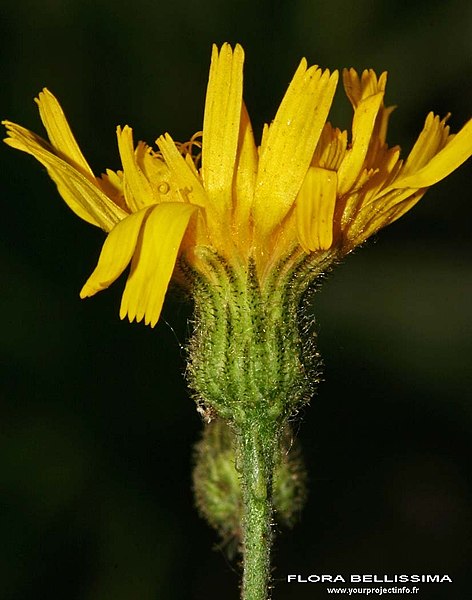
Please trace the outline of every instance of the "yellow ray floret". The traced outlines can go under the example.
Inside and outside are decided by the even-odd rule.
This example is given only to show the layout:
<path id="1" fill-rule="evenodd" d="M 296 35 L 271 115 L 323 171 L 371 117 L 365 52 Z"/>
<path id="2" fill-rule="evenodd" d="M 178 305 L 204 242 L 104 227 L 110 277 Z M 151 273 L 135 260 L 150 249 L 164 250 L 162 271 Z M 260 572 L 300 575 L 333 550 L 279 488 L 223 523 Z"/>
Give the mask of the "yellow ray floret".
<path id="1" fill-rule="evenodd" d="M 235 167 L 235 173 L 233 185 L 233 192 L 235 199 L 232 218 L 238 245 L 243 249 L 251 246 L 251 214 L 253 202 L 258 165 L 258 153 L 255 141 L 252 127 L 247 110 L 243 102 L 239 135 L 239 144 Z"/>
<path id="2" fill-rule="evenodd" d="M 8 145 L 32 155 L 45 166 L 51 179 L 55 182 L 62 197 L 72 210 L 80 217 L 89 223 L 100 227 L 106 231 L 110 231 L 127 214 L 121 208 L 113 203 L 102 191 L 99 185 L 91 180 L 73 165 L 57 155 L 56 149 L 36 135 L 13 123 L 4 121 L 10 137 L 5 140 Z"/>
<path id="3" fill-rule="evenodd" d="M 93 181 L 94 177 L 92 170 L 85 159 L 76 141 L 68 124 L 62 109 L 58 101 L 49 90 L 43 89 L 35 100 L 39 108 L 40 116 L 47 133 L 52 146 L 53 146 L 58 154 L 63 156 L 68 163 L 74 166 L 84 175 L 88 178 Z"/>
<path id="4" fill-rule="evenodd" d="M 290 209 L 301 186 L 322 131 L 333 99 L 338 77 L 337 71 L 331 75 L 327 70 L 323 72 L 315 66 L 307 69 L 306 60 L 302 60 L 262 143 L 255 187 L 254 204 L 254 220 L 257 231 L 263 236 L 267 234 L 278 225 Z"/>
<path id="5" fill-rule="evenodd" d="M 174 268 L 180 246 L 191 217 L 198 209 L 190 204 L 178 203 L 162 203 L 151 210 L 142 230 L 139 246 L 133 258 L 130 274 L 127 281 L 121 304 L 120 315 L 122 319 L 127 315 L 131 323 L 134 319 L 139 323 L 144 317 L 146 325 L 155 326 L 159 318 L 165 296 Z"/>
<path id="6" fill-rule="evenodd" d="M 431 152 L 430 160 L 424 165 L 421 163 L 415 166 L 419 169 L 408 174 L 408 175 L 401 173 L 399 179 L 391 185 L 395 188 L 401 187 L 406 188 L 422 188 L 431 186 L 443 179 L 456 169 L 471 156 L 472 138 L 472 119 L 455 135 L 443 136 L 437 147 L 436 153 Z"/>
<path id="7" fill-rule="evenodd" d="M 129 264 L 136 249 L 139 234 L 144 220 L 152 209 L 148 207 L 130 215 L 124 219 L 110 232 L 105 241 L 101 252 L 97 266 L 83 287 L 80 293 L 81 298 L 89 297 L 110 286 L 123 272 Z"/>
<path id="8" fill-rule="evenodd" d="M 117 132 L 118 147 L 123 167 L 123 189 L 126 202 L 130 210 L 134 212 L 155 203 L 155 198 L 150 184 L 144 173 L 138 164 L 133 142 L 132 129 L 126 125 L 124 128 L 118 127 Z"/>
<path id="9" fill-rule="evenodd" d="M 337 187 L 337 176 L 336 172 L 310 166 L 297 199 L 296 208 L 296 218 L 298 237 L 301 245 L 306 252 L 330 249 L 333 243 L 333 229 Z"/>
<path id="10" fill-rule="evenodd" d="M 376 120 L 379 111 L 383 100 L 383 93 L 378 93 L 361 100 L 355 110 L 352 129 L 353 129 L 352 147 L 347 151 L 338 171 L 338 194 L 342 195 L 347 192 L 358 178 L 364 168 L 366 155 L 369 149 Z"/>
<path id="11" fill-rule="evenodd" d="M 233 53 L 229 44 L 224 44 L 219 53 L 217 47 L 213 46 L 211 63 L 204 115 L 203 132 L 202 165 L 201 173 L 205 188 L 216 209 L 223 214 L 227 213 L 232 208 L 232 186 L 240 126 L 241 115 L 243 75 L 242 71 L 244 56 L 241 46 L 237 45 Z"/>

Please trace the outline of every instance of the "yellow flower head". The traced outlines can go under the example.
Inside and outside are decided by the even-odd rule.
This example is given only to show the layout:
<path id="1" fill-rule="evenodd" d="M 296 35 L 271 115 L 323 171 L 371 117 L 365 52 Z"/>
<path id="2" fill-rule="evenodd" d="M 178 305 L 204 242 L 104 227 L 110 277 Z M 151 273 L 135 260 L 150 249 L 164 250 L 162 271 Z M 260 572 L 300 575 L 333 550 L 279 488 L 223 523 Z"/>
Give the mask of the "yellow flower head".
<path id="1" fill-rule="evenodd" d="M 168 133 L 158 138 L 156 150 L 141 142 L 135 146 L 130 127 L 117 128 L 118 148 L 124 170 L 95 176 L 81 152 L 56 98 L 45 88 L 36 100 L 49 142 L 18 125 L 5 120 L 9 136 L 5 142 L 32 155 L 44 165 L 66 203 L 82 219 L 108 232 L 96 269 L 82 288 L 81 297 L 91 296 L 113 283 L 131 262 L 131 267 L 122 299 L 120 317 L 156 325 L 170 280 L 185 282 L 179 258 L 205 275 L 205 252 L 214 251 L 236 270 L 245 269 L 254 263 L 260 287 L 283 260 L 291 266 L 308 257 L 315 264 L 318 257 L 339 259 L 381 228 L 399 218 L 415 204 L 430 186 L 447 176 L 472 154 L 472 119 L 455 135 L 450 135 L 446 120 L 430 114 L 409 156 L 403 161 L 398 147 L 389 148 L 385 142 L 388 119 L 392 109 L 384 106 L 386 72 L 378 78 L 371 69 L 360 76 L 352 69 L 343 71 L 343 85 L 354 110 L 351 136 L 326 122 L 339 75 L 307 64 L 303 58 L 271 124 L 265 126 L 259 148 L 256 144 L 248 114 L 242 98 L 244 53 L 241 47 L 224 44 L 220 50 L 213 48 L 202 133 L 185 144 L 175 143 Z"/>

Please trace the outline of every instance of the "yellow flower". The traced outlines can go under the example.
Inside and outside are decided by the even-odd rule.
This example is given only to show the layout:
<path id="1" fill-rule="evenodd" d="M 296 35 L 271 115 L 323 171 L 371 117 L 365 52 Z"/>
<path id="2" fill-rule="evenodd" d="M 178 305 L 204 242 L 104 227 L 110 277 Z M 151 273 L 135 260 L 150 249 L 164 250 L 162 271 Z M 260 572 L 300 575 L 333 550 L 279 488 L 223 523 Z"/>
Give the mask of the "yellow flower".
<path id="1" fill-rule="evenodd" d="M 118 147 L 123 169 L 96 177 L 83 156 L 56 98 L 45 88 L 36 100 L 49 142 L 18 125 L 5 120 L 9 136 L 5 142 L 32 155 L 45 166 L 64 200 L 80 218 L 108 232 L 97 266 L 81 291 L 81 297 L 91 296 L 113 283 L 131 263 L 119 316 L 156 325 L 170 280 L 185 283 L 179 259 L 205 273 L 204 252 L 210 248 L 237 270 L 255 264 L 260 287 L 283 259 L 291 265 L 307 257 L 316 264 L 317 257 L 332 256 L 333 260 L 343 256 L 381 228 L 399 218 L 415 204 L 430 186 L 447 176 L 472 154 L 472 119 L 455 135 L 450 135 L 446 120 L 430 114 L 407 160 L 401 161 L 399 147 L 389 148 L 385 142 L 388 119 L 392 109 L 384 106 L 386 72 L 378 78 L 371 69 L 360 76 L 352 69 L 343 71 L 344 87 L 354 110 L 352 136 L 331 126 L 327 119 L 339 75 L 301 61 L 272 123 L 264 127 L 261 144 L 257 147 L 242 95 L 244 54 L 241 47 L 224 44 L 220 50 L 213 48 L 201 143 L 197 134 L 188 144 L 176 144 L 168 134 L 157 138 L 158 151 L 141 142 L 135 146 L 130 127 L 117 128 Z"/>

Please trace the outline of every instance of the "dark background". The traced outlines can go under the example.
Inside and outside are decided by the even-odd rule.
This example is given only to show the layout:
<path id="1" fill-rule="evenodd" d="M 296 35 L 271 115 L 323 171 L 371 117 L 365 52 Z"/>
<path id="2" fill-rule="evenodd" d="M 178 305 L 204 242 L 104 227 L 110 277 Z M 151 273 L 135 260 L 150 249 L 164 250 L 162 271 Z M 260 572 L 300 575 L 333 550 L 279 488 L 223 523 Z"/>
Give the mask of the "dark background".
<path id="1" fill-rule="evenodd" d="M 2 162 L 1 309 L 0 522 L 0 598 L 8 600 L 129 600 L 238 598 L 239 567 L 215 549 L 217 539 L 195 512 L 190 486 L 192 446 L 199 436 L 200 422 L 184 386 L 182 345 L 185 341 L 190 308 L 170 298 L 156 330 L 118 320 L 123 280 L 92 300 L 80 301 L 77 293 L 95 265 L 104 234 L 76 218 L 63 203 L 39 163 L 4 146 L 0 149 Z M 288 573 L 448 573 L 456 581 L 451 585 L 421 585 L 421 599 L 469 599 L 468 571 L 472 536 L 470 463 L 471 405 L 471 168 L 470 163 L 431 190 L 414 210 L 348 258 L 326 282 L 314 301 L 325 379 L 310 407 L 303 411 L 300 433 L 310 474 L 310 494 L 301 525 L 279 537 L 274 560 L 276 585 L 274 600 L 326 598 L 325 586 L 284 584 Z M 451 127 L 456 132 L 472 114 L 472 5 L 467 0 L 389 1 L 356 0 L 220 1 L 3 0 L 1 10 L 1 116 L 42 132 L 33 98 L 46 84 L 61 101 L 84 153 L 96 172 L 119 167 L 115 125 L 131 124 L 137 138 L 151 142 L 164 131 L 183 141 L 201 128 L 211 42 L 241 42 L 246 51 L 245 98 L 257 132 L 271 119 L 301 56 L 330 69 L 348 66 L 389 71 L 387 104 L 397 104 L 388 139 L 408 151 L 430 109 L 442 115 L 451 110 Z M 340 87 L 330 119 L 347 128 L 351 113 Z"/>

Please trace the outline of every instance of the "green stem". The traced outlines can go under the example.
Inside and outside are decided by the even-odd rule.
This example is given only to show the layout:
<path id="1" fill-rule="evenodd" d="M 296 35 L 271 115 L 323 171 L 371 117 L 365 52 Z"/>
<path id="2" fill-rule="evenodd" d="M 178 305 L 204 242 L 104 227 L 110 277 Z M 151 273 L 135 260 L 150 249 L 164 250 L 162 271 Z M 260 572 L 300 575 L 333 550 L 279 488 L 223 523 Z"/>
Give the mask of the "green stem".
<path id="1" fill-rule="evenodd" d="M 237 464 L 240 471 L 243 499 L 242 537 L 243 549 L 244 570 L 242 586 L 242 600 L 267 600 L 270 577 L 270 555 L 273 537 L 271 528 L 272 516 L 272 484 L 278 436 L 272 431 L 265 430 L 257 421 L 253 426 L 248 426 L 236 433 L 238 444 Z"/>

